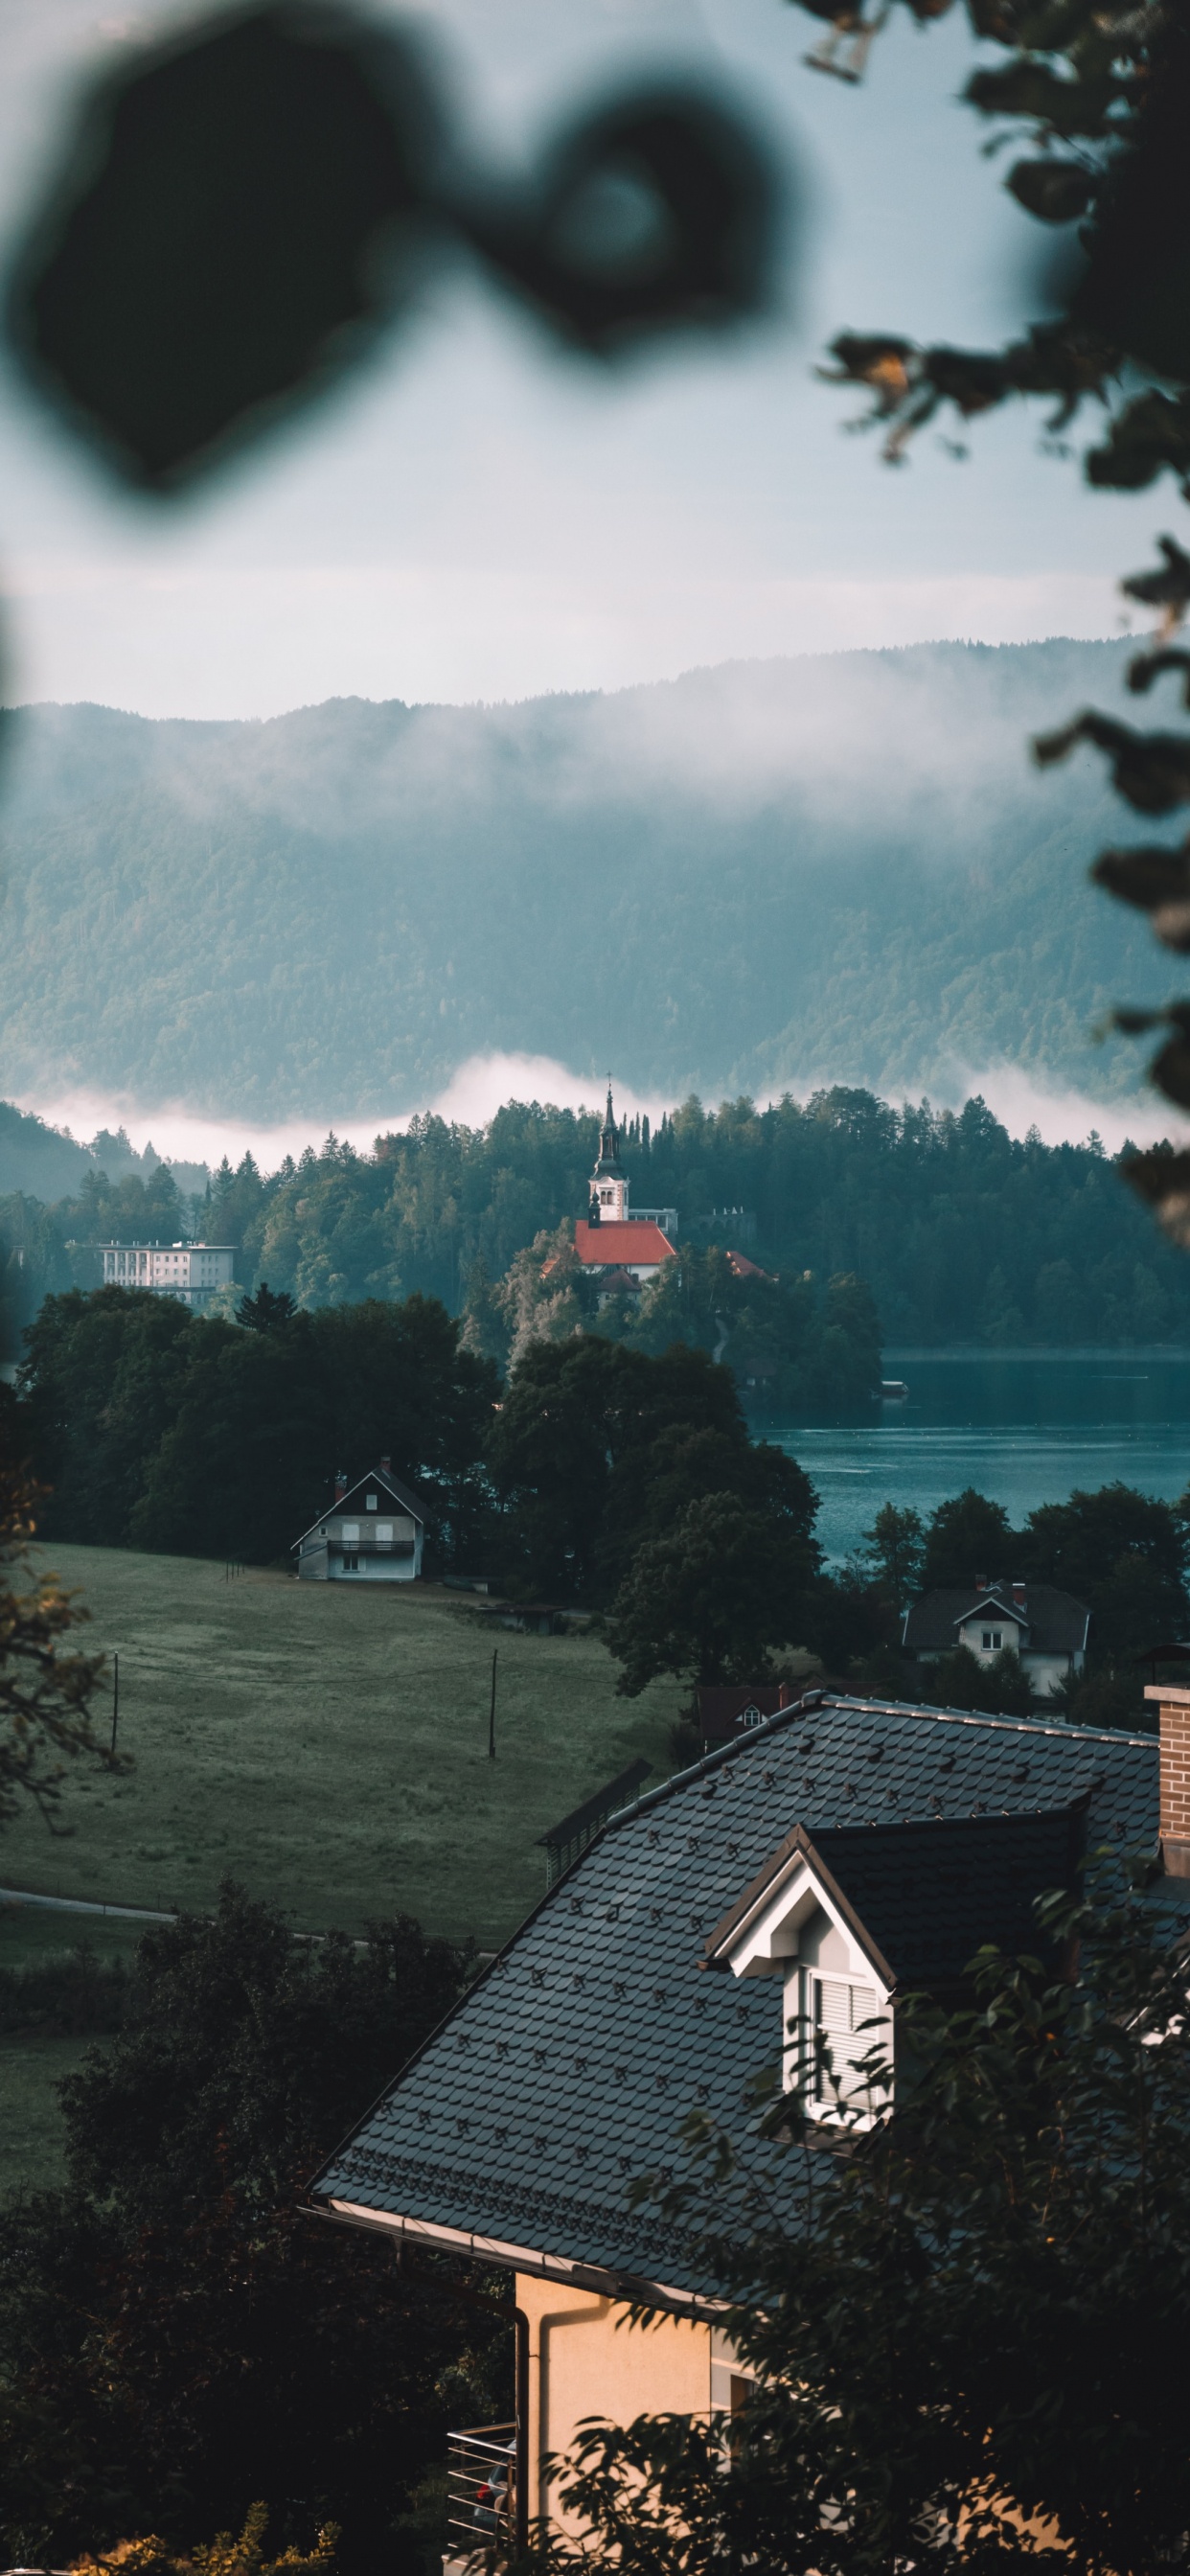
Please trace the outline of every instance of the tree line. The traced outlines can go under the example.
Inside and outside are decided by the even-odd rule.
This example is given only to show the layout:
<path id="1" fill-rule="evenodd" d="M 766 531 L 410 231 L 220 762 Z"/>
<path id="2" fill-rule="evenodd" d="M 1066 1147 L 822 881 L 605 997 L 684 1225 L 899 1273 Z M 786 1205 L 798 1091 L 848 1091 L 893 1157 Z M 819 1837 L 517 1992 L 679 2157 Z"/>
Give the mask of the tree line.
<path id="1" fill-rule="evenodd" d="M 760 1352 L 758 1402 L 834 1401 L 836 1375 L 822 1349 L 827 1283 L 842 1275 L 866 1281 L 889 1343 L 1064 1346 L 1184 1340 L 1190 1330 L 1190 1287 L 1175 1249 L 1160 1238 L 1095 1137 L 1079 1147 L 1013 1139 L 977 1097 L 957 1113 L 923 1104 L 896 1109 L 867 1091 L 836 1086 L 800 1103 L 788 1097 L 762 1111 L 746 1098 L 709 1111 L 693 1098 L 651 1129 L 646 1118 L 629 1125 L 623 1152 L 637 1204 L 677 1206 L 679 1239 L 689 1252 L 736 1249 L 800 1296 L 781 1322 L 777 1349 Z M 225 1161 L 200 1197 L 183 1197 L 165 1166 L 151 1176 L 88 1174 L 78 1195 L 50 1207 L 19 1191 L 0 1200 L 0 1325 L 11 1345 L 46 1293 L 89 1281 L 82 1246 L 115 1235 L 170 1239 L 191 1233 L 237 1245 L 240 1287 L 266 1280 L 308 1308 L 424 1294 L 471 1318 L 477 1342 L 504 1363 L 517 1337 L 517 1257 L 581 1213 L 598 1142 L 597 1117 L 534 1103 L 510 1103 L 480 1130 L 425 1115 L 363 1155 L 333 1138 L 265 1176 L 248 1154 L 234 1172 Z M 712 1306 L 687 1262 L 687 1304 Z M 767 1339 L 750 1328 L 744 1357 Z"/>

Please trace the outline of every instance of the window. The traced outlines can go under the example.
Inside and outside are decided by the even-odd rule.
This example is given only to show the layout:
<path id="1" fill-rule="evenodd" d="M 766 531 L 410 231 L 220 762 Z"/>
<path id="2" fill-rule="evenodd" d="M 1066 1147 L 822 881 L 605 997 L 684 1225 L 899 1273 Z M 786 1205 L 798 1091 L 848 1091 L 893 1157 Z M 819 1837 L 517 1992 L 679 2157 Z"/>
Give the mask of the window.
<path id="1" fill-rule="evenodd" d="M 381 1523 L 377 1521 L 375 1536 L 378 1543 L 391 1543 L 394 1532 L 394 1525 L 390 1522 Z"/>
<path id="2" fill-rule="evenodd" d="M 361 1533 L 359 1523 L 344 1520 L 341 1527 L 341 1535 L 345 1544 L 358 1543 Z"/>
<path id="3" fill-rule="evenodd" d="M 745 1727 L 754 1727 L 763 1722 L 761 1713 L 755 1704 L 751 1704 L 742 1711 L 738 1722 Z"/>
<path id="4" fill-rule="evenodd" d="M 881 2039 L 878 2030 L 862 2028 L 879 2010 L 874 1990 L 846 1979 L 814 1976 L 811 1981 L 815 2050 L 814 2095 L 819 2103 L 832 2105 L 841 2100 L 862 2100 L 867 2087 L 853 2071 Z M 829 2050 L 829 2068 L 824 2051 Z"/>
<path id="5" fill-rule="evenodd" d="M 375 1512 L 378 1506 L 378 1498 L 376 1493 L 369 1493 L 366 1497 L 366 1507 L 368 1511 Z"/>
<path id="6" fill-rule="evenodd" d="M 1002 1629 L 985 1629 L 982 1634 L 982 1651 L 1000 1651 L 1002 1647 Z"/>
<path id="7" fill-rule="evenodd" d="M 343 1553 L 342 1562 L 345 1571 L 357 1571 L 359 1567 L 359 1555 L 357 1550 L 344 1549 Z"/>

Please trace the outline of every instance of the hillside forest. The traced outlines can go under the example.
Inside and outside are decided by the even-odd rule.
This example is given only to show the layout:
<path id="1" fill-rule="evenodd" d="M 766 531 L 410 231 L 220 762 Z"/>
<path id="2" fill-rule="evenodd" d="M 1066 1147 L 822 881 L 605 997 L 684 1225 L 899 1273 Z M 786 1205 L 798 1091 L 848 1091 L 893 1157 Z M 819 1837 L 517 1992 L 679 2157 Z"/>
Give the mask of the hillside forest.
<path id="1" fill-rule="evenodd" d="M 676 1206 L 682 1263 L 642 1297 L 602 1305 L 599 1332 L 651 1352 L 677 1338 L 727 1357 L 750 1410 L 769 1418 L 866 1402 L 879 1375 L 879 1344 L 1065 1347 L 1190 1339 L 1190 1277 L 1177 1251 L 1160 1236 L 1094 1135 L 1080 1146 L 1013 1139 L 977 1096 L 959 1112 L 887 1103 L 869 1092 L 839 1086 L 761 1109 L 745 1098 L 708 1110 L 694 1097 L 656 1124 L 632 1121 L 622 1144 L 635 1204 Z M 95 1242 L 196 1236 L 237 1246 L 237 1295 L 265 1281 L 304 1310 L 430 1295 L 464 1322 L 466 1346 L 505 1368 L 530 1341 L 592 1324 L 590 1288 L 566 1261 L 573 1217 L 584 1210 L 600 1124 L 596 1115 L 532 1103 L 509 1103 L 482 1129 L 422 1115 L 363 1154 L 333 1138 L 265 1175 L 248 1154 L 234 1172 L 226 1162 L 197 1195 L 182 1194 L 168 1166 L 111 1170 L 93 1152 L 72 1194 L 50 1201 L 22 1184 L 23 1159 L 44 1161 L 48 1129 L 9 1111 L 1 1167 L 11 1186 L 0 1198 L 0 1356 L 13 1357 L 44 1296 L 96 1284 Z M 738 1251 L 766 1278 L 732 1276 L 722 1256 Z"/>
<path id="2" fill-rule="evenodd" d="M 1089 760 L 1055 780 L 1030 766 L 1026 738 L 1089 701 L 1127 715 L 1127 641 L 1052 641 L 999 647 L 948 643 L 724 665 L 658 684 L 471 707 L 336 700 L 260 722 L 154 721 L 94 704 L 24 708 L 11 724 L 0 852 L 0 1091 L 43 1095 L 62 1075 L 90 1095 L 184 1100 L 213 1117 L 316 1124 L 334 1111 L 384 1124 L 396 1107 L 432 1101 L 470 1053 L 535 1052 L 576 1067 L 620 1066 L 649 1098 L 806 1095 L 825 1077 L 911 1098 L 1001 1065 L 1108 1099 L 1136 1081 L 1126 1042 L 1088 1043 L 1116 1000 L 1159 1001 L 1165 985 L 1142 918 L 1086 891 L 1086 864 L 1116 826 L 1110 787 Z"/>

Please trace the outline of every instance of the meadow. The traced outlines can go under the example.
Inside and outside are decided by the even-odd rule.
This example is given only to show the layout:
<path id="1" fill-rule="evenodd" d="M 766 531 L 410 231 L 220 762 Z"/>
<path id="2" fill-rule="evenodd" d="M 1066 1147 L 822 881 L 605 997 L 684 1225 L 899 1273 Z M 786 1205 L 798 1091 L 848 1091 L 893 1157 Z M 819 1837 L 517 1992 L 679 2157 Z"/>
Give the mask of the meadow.
<path id="1" fill-rule="evenodd" d="M 286 1572 L 253 1569 L 231 1580 L 211 1561 L 54 1544 L 42 1553 L 92 1612 L 81 1641 L 120 1654 L 119 1748 L 134 1765 L 123 1778 L 72 1765 L 56 1836 L 30 1812 L 2 1835 L 0 1881 L 8 1888 L 159 1909 L 211 1907 L 224 1874 L 283 1908 L 300 1930 L 359 1929 L 371 1917 L 404 1909 L 433 1931 L 497 1947 L 543 1892 L 546 1870 L 537 1837 L 640 1754 L 661 1778 L 671 1766 L 666 1737 L 683 1695 L 676 1683 L 654 1684 L 637 1702 L 615 1698 L 615 1668 L 598 1637 L 581 1630 L 558 1638 L 519 1635 L 481 1621 L 470 1597 L 438 1589 L 300 1584 Z M 497 1649 L 497 1757 L 487 1758 L 492 1648 Z M 110 1724 L 110 1697 L 96 1702 L 100 1732 Z"/>

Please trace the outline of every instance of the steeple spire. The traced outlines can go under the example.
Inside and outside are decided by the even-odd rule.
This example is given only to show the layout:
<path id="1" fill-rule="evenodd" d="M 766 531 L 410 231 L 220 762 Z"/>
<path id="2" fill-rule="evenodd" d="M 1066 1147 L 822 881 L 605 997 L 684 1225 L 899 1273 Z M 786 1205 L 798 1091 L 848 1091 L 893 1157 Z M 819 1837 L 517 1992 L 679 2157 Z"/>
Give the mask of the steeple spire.
<path id="1" fill-rule="evenodd" d="M 597 1209 L 602 1220 L 623 1221 L 628 1213 L 628 1185 L 620 1159 L 620 1137 L 615 1119 L 611 1079 L 609 1074 L 605 1117 L 600 1136 L 600 1148 L 591 1183 L 592 1212 Z"/>

